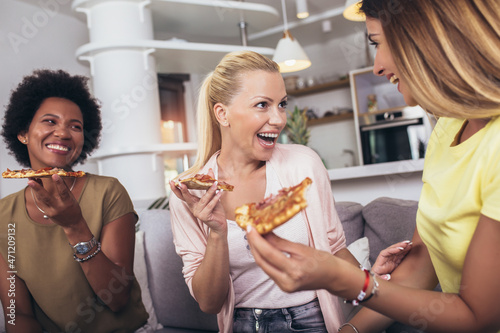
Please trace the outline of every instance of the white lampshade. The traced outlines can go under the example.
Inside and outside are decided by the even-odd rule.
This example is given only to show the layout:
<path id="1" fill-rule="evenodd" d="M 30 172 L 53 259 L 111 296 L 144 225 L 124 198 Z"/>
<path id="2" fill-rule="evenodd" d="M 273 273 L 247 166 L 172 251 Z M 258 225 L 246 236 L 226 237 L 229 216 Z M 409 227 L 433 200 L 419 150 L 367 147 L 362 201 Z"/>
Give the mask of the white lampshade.
<path id="1" fill-rule="evenodd" d="M 343 16 L 347 19 L 353 21 L 365 21 L 366 19 L 364 13 L 359 13 L 359 9 L 361 5 L 361 1 L 359 0 L 346 0 L 345 8 L 343 12 Z"/>
<path id="2" fill-rule="evenodd" d="M 288 30 L 286 30 L 282 39 L 279 41 L 274 53 L 273 60 L 279 65 L 281 73 L 285 73 L 299 71 L 307 68 L 311 66 L 311 62 L 303 49 L 297 40 L 293 38 L 293 37 Z"/>

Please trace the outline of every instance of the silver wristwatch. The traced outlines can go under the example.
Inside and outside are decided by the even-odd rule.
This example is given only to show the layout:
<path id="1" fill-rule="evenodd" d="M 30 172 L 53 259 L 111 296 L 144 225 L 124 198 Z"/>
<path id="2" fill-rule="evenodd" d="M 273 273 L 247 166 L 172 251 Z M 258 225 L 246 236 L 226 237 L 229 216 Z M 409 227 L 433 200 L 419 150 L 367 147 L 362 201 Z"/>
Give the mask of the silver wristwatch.
<path id="1" fill-rule="evenodd" d="M 98 242 L 97 241 L 94 236 L 93 236 L 91 240 L 84 242 L 80 242 L 73 246 L 72 246 L 74 254 L 76 254 L 83 255 L 88 253 L 93 247 L 97 245 Z"/>

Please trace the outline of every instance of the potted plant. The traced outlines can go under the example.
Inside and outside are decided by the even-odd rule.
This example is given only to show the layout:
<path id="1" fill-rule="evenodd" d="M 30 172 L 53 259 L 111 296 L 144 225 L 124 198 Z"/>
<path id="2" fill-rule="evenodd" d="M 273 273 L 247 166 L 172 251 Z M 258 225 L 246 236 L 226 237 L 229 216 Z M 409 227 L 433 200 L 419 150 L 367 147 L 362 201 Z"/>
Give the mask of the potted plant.
<path id="1" fill-rule="evenodd" d="M 286 127 L 287 134 L 290 141 L 297 144 L 307 145 L 309 141 L 310 135 L 310 131 L 307 127 L 307 121 L 308 119 L 306 115 L 307 111 L 307 107 L 301 110 L 296 105 L 293 112 L 288 111 L 288 115 Z"/>

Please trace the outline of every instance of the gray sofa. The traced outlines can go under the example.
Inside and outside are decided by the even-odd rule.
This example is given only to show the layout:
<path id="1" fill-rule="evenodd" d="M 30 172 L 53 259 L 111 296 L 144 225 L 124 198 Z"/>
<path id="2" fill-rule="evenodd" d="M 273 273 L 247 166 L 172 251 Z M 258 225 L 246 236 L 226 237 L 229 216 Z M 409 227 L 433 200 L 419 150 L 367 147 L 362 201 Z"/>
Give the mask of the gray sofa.
<path id="1" fill-rule="evenodd" d="M 211 315 L 201 312 L 196 302 L 191 296 L 185 283 L 181 272 L 182 264 L 181 258 L 176 254 L 172 240 L 172 234 L 170 224 L 170 215 L 168 210 L 145 210 L 139 212 L 139 231 L 136 246 L 135 271 L 142 288 L 144 302 L 151 314 L 150 323 L 156 332 L 180 333 L 185 332 L 217 332 L 218 328 L 215 315 Z M 344 228 L 348 245 L 363 237 L 367 237 L 369 241 L 369 259 L 372 264 L 380 251 L 390 245 L 402 240 L 411 239 L 415 226 L 415 218 L 418 202 L 388 198 L 379 198 L 365 206 L 352 202 L 337 202 L 336 207 Z M 419 331 L 397 323 L 388 328 L 387 333 L 415 332 Z M 3 329 L 3 314 L 0 322 Z"/>
<path id="2" fill-rule="evenodd" d="M 169 214 L 167 210 L 147 210 L 140 213 L 140 229 L 145 231 L 144 243 L 149 287 L 155 311 L 159 322 L 163 325 L 163 329 L 157 332 L 210 332 L 217 331 L 217 325 L 215 315 L 208 315 L 200 311 L 197 304 L 190 295 L 181 273 L 182 263 L 173 246 Z M 344 228 L 348 245 L 363 237 L 367 237 L 369 241 L 369 261 L 373 264 L 379 252 L 388 246 L 403 240 L 411 239 L 414 231 L 417 206 L 417 201 L 403 200 L 383 197 L 375 200 L 365 206 L 352 202 L 337 202 L 336 207 Z M 388 328 L 387 333 L 406 332 L 420 332 L 417 330 L 397 323 Z"/>

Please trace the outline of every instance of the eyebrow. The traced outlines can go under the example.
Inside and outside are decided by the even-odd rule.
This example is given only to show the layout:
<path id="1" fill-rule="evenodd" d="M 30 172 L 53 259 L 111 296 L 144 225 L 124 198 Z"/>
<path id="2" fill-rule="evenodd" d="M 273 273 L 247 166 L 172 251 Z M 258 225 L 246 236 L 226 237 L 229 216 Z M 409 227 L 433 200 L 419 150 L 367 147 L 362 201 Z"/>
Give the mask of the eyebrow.
<path id="1" fill-rule="evenodd" d="M 266 96 L 262 96 L 258 95 L 260 96 L 255 96 L 251 99 L 264 99 L 270 102 L 271 102 L 275 101 L 271 98 Z M 288 95 L 286 95 L 279 100 L 281 101 L 286 100 L 288 97 Z"/>

